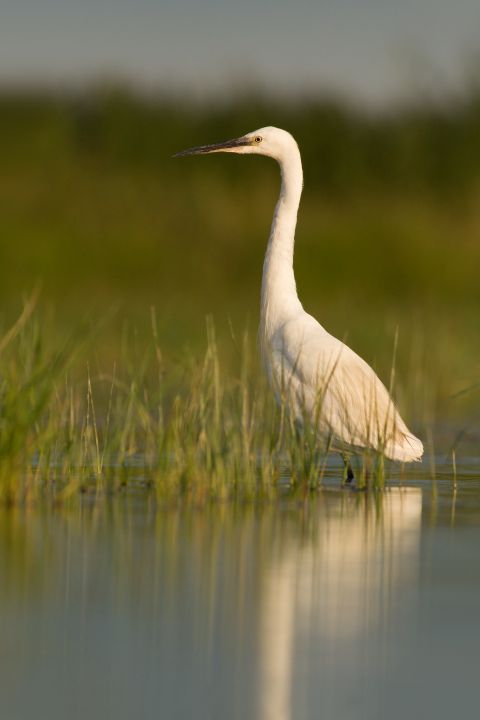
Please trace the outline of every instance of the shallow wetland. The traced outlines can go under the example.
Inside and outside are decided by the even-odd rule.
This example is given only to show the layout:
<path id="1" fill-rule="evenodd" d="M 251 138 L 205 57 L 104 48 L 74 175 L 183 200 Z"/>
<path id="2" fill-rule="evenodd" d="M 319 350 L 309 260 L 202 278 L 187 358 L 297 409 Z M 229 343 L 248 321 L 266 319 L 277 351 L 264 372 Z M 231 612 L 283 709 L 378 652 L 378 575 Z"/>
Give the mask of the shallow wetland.
<path id="1" fill-rule="evenodd" d="M 371 720 L 412 716 L 450 718 L 458 709 L 476 707 L 480 628 L 477 615 L 480 596 L 480 482 L 467 463 L 458 467 L 455 483 L 448 467 L 435 481 L 409 471 L 402 479 L 394 477 L 385 491 L 357 492 L 340 488 L 331 467 L 320 490 L 304 494 L 285 489 L 272 500 L 203 503 L 159 502 L 155 492 L 133 487 L 111 497 L 83 495 L 76 503 L 59 507 L 13 507 L 1 509 L 0 535 L 2 672 L 0 684 L 2 715 L 15 720 L 35 715 L 58 720 L 89 717 L 248 718 L 280 720 L 324 717 Z"/>

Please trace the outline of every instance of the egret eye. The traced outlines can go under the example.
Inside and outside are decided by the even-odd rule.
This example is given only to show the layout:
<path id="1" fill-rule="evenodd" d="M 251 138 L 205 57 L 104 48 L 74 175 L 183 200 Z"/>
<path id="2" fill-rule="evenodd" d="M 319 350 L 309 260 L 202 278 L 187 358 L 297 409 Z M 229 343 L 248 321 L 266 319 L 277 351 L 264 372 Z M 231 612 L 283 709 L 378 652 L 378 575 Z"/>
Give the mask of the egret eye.
<path id="1" fill-rule="evenodd" d="M 255 143 L 260 143 L 262 141 L 262 137 L 260 136 L 256 136 L 254 139 Z"/>

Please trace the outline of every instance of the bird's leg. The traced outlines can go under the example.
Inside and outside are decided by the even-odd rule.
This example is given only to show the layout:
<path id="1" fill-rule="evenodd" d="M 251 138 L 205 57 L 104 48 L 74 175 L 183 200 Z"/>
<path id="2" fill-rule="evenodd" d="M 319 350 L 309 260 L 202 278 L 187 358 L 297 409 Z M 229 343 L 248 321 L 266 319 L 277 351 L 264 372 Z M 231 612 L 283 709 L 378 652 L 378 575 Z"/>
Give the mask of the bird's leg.
<path id="1" fill-rule="evenodd" d="M 364 460 L 363 468 L 364 476 L 366 481 L 369 481 L 372 474 L 372 459 L 370 455 L 367 455 L 365 459 Z"/>
<path id="2" fill-rule="evenodd" d="M 343 482 L 349 484 L 354 480 L 354 473 L 351 465 L 349 459 L 348 455 L 341 453 L 342 461 L 343 459 L 344 465 Z"/>

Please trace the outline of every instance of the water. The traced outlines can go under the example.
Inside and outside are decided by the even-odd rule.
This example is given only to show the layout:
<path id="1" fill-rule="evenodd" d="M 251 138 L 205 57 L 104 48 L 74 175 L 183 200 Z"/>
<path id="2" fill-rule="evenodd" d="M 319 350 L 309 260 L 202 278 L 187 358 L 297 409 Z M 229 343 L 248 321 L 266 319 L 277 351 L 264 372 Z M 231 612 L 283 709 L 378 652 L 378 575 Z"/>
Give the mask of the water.
<path id="1" fill-rule="evenodd" d="M 72 509 L 4 509 L 0 521 L 0 717 L 6 720 L 43 719 L 219 718 L 275 720 L 331 718 L 337 720 L 474 717 L 478 711 L 478 674 L 480 667 L 480 483 L 471 472 L 454 485 L 450 476 L 435 483 L 425 480 L 396 486 L 383 493 L 358 493 L 330 487 L 313 496 L 285 497 L 268 504 L 216 504 L 209 507 L 158 507 L 153 496 L 142 491 L 95 503 L 87 498 Z"/>

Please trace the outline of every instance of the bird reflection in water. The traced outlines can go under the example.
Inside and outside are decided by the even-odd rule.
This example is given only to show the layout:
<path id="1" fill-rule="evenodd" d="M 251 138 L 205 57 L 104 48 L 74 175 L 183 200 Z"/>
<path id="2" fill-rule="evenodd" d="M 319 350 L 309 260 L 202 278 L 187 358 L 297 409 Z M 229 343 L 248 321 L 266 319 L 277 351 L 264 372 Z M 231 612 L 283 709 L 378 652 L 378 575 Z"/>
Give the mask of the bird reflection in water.
<path id="1" fill-rule="evenodd" d="M 259 618 L 259 717 L 263 720 L 291 720 L 293 707 L 298 711 L 306 697 L 313 690 L 305 686 L 318 680 L 324 690 L 338 692 L 340 684 L 346 687 L 365 664 L 381 664 L 391 618 L 402 601 L 402 589 L 414 583 L 418 575 L 422 501 L 421 490 L 414 488 L 394 488 L 380 496 L 347 497 L 342 500 L 326 497 L 307 524 L 315 521 L 315 530 L 306 529 L 304 541 L 299 541 L 288 516 L 277 528 L 271 540 L 271 556 L 268 570 L 265 574 Z M 382 637 L 380 646 L 373 644 L 374 663 L 369 655 L 369 637 Z"/>

